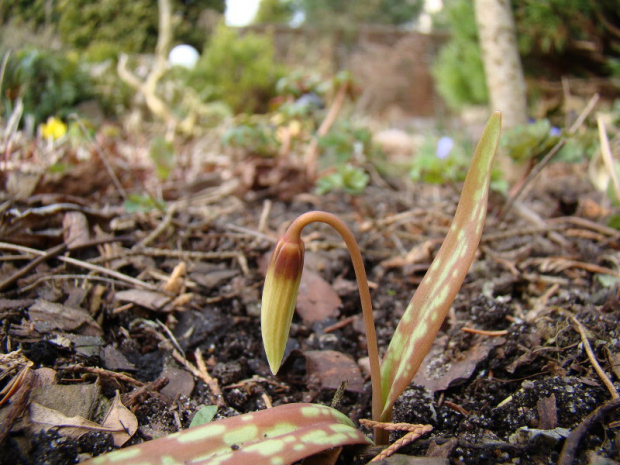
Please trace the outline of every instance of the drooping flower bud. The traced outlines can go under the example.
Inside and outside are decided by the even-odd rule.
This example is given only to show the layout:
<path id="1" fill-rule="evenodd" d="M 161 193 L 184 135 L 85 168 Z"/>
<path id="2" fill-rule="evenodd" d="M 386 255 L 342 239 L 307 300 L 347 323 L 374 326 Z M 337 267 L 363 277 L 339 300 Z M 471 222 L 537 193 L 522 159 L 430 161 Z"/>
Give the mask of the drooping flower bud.
<path id="1" fill-rule="evenodd" d="M 263 293 L 261 309 L 261 326 L 263 343 L 271 371 L 276 374 L 281 364 L 296 304 L 296 300 L 302 274 L 304 259 L 304 244 L 300 237 L 292 238 L 285 234 L 278 242 L 270 261 L 266 276 Z"/>

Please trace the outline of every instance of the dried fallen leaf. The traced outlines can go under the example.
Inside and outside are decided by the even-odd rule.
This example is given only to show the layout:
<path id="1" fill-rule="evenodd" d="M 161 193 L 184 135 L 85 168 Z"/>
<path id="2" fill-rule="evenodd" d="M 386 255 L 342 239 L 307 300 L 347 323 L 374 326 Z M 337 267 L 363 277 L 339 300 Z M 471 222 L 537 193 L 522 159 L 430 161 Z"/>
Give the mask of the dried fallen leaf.
<path id="1" fill-rule="evenodd" d="M 304 354 L 306 361 L 306 369 L 309 380 L 309 384 L 315 384 L 319 386 L 323 389 L 338 389 L 343 382 L 347 382 L 346 390 L 353 392 L 363 392 L 363 379 L 359 368 L 353 359 L 342 353 L 330 350 L 305 351 Z"/>
<path id="2" fill-rule="evenodd" d="M 111 429 L 115 446 L 120 447 L 134 435 L 138 428 L 138 421 L 134 414 L 122 404 L 119 392 L 116 390 L 116 395 L 110 408 L 103 421 L 102 426 Z"/>
<path id="3" fill-rule="evenodd" d="M 84 335 L 95 336 L 102 336 L 103 332 L 100 327 L 87 312 L 83 309 L 55 303 L 40 299 L 35 302 L 29 309 L 28 313 L 35 330 L 41 333 L 48 333 L 59 329 L 68 332 L 78 332 Z"/>
<path id="4" fill-rule="evenodd" d="M 118 392 L 101 426 L 80 416 L 67 417 L 57 410 L 45 407 L 37 402 L 32 402 L 29 407 L 31 429 L 35 433 L 53 428 L 63 435 L 76 439 L 91 431 L 108 432 L 112 434 L 115 446 L 120 447 L 136 433 L 138 424 L 136 417 L 125 407 L 121 403 Z"/>
<path id="5" fill-rule="evenodd" d="M 172 307 L 168 305 L 171 300 L 170 298 L 157 292 L 139 289 L 133 289 L 129 290 L 119 291 L 115 293 L 115 300 L 122 302 L 129 302 L 146 308 L 155 311 L 167 311 L 172 309 Z"/>
<path id="6" fill-rule="evenodd" d="M 486 359 L 489 353 L 492 348 L 505 342 L 503 338 L 498 337 L 496 338 L 487 338 L 480 342 L 475 344 L 457 360 L 444 360 L 444 347 L 438 343 L 424 360 L 418 372 L 412 381 L 416 384 L 423 386 L 432 391 L 441 391 L 464 382 L 471 376 L 480 362 Z"/>
<path id="7" fill-rule="evenodd" d="M 342 303 L 341 299 L 328 282 L 327 282 L 316 273 L 306 268 L 303 272 L 298 293 L 296 310 L 298 315 L 301 317 L 305 324 L 310 324 L 330 318 L 338 316 L 338 310 Z"/>
<path id="8" fill-rule="evenodd" d="M 63 217 L 63 231 L 64 241 L 71 248 L 87 243 L 90 239 L 89 225 L 88 220 L 85 214 L 79 211 L 67 211 Z"/>

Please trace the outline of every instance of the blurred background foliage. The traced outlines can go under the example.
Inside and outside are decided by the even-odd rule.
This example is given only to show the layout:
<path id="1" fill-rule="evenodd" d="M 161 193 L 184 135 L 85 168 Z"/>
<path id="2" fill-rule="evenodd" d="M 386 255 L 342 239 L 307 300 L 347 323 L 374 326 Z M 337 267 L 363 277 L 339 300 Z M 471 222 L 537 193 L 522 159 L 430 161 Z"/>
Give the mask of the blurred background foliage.
<path id="1" fill-rule="evenodd" d="M 283 64 L 282 44 L 277 42 L 272 25 L 297 25 L 300 29 L 301 56 L 313 53 L 338 65 L 343 63 L 334 51 L 340 44 L 324 49 L 319 40 L 304 42 L 303 29 L 318 31 L 321 39 L 333 33 L 333 42 L 356 39 L 371 31 L 384 30 L 404 35 L 419 26 L 424 0 L 368 0 L 348 1 L 328 0 L 262 0 L 252 28 L 228 28 L 223 21 L 226 0 L 172 0 L 172 46 L 182 43 L 194 46 L 201 54 L 194 69 L 175 67 L 166 70 L 157 87 L 157 93 L 176 116 L 196 115 L 195 126 L 207 129 L 226 121 L 229 127 L 221 141 L 224 147 L 236 148 L 265 157 L 277 157 L 288 143 L 294 151 L 311 140 L 335 95 L 325 73 L 306 73 L 318 70 L 317 62 Z M 129 53 L 129 67 L 141 81 L 148 77 L 158 36 L 158 0 L 15 0 L 0 3 L 0 53 L 6 60 L 0 96 L 0 118 L 8 119 L 20 98 L 35 125 L 55 116 L 64 120 L 84 104 L 95 101 L 106 118 L 124 117 L 131 112 L 149 116 L 137 92 L 119 78 L 116 67 L 119 53 Z M 532 104 L 542 93 L 539 84 L 544 81 L 559 82 L 564 76 L 587 78 L 620 78 L 620 12 L 616 2 L 597 2 L 593 0 L 513 0 L 512 5 Z M 434 48 L 418 61 L 433 62 L 434 87 L 451 110 L 458 113 L 471 104 L 485 104 L 488 100 L 472 0 L 443 0 L 444 8 L 432 14 Z M 372 131 L 353 122 L 337 122 L 327 134 L 316 140 L 321 152 L 320 167 L 328 171 L 320 185 L 321 192 L 339 188 L 348 192 L 362 191 L 368 180 L 363 166 L 379 158 Z M 440 134 L 419 148 L 418 165 L 410 168 L 413 179 L 457 181 L 469 147 L 457 137 L 450 159 L 437 158 L 435 148 Z M 535 122 L 505 137 L 504 148 L 517 160 L 540 155 L 560 137 L 553 130 L 558 118 L 543 112 Z M 596 150 L 592 134 L 572 138 L 563 151 L 564 159 L 573 159 Z M 169 146 L 163 143 L 151 147 L 162 180 L 171 173 Z M 401 67 L 404 79 L 414 80 L 407 63 Z M 379 76 L 379 86 L 385 86 L 386 77 Z M 359 48 L 376 46 L 362 41 Z M 557 105 L 548 111 L 566 110 Z M 312 100 L 312 107 L 299 103 Z"/>
<path id="2" fill-rule="evenodd" d="M 582 77 L 620 77 L 620 9 L 617 1 L 571 0 L 548 0 L 526 1 L 512 1 L 520 53 L 527 78 L 558 79 L 565 76 Z M 450 38 L 438 54 L 433 71 L 438 91 L 452 110 L 459 111 L 464 105 L 484 103 L 488 101 L 472 0 L 444 0 L 444 8 L 434 16 L 435 30 L 449 32 Z"/>
<path id="3" fill-rule="evenodd" d="M 14 108 L 17 97 L 21 98 L 24 108 L 24 114 L 33 116 L 35 124 L 39 124 L 51 116 L 65 118 L 72 112 L 79 103 L 92 98 L 93 94 L 93 88 L 88 74 L 80 64 L 77 54 L 66 54 L 61 52 L 32 49 L 24 49 L 8 56 L 2 84 L 2 97 L 1 102 L 4 115 L 7 120 Z"/>
<path id="4" fill-rule="evenodd" d="M 0 3 L 0 25 L 10 23 L 20 26 L 27 26 L 33 30 L 44 28 L 50 28 L 57 32 L 65 45 L 81 50 L 87 50 L 93 46 L 102 49 L 108 48 L 117 52 L 122 51 L 130 53 L 150 53 L 154 48 L 157 40 L 158 22 L 158 13 L 157 0 L 135 0 L 130 2 L 122 0 L 104 0 L 100 1 L 84 0 L 13 0 Z M 190 44 L 200 50 L 204 45 L 209 12 L 223 13 L 225 9 L 225 0 L 171 0 L 173 12 L 174 42 Z"/>
<path id="5" fill-rule="evenodd" d="M 413 22 L 422 11 L 424 4 L 424 0 L 369 0 L 353 1 L 331 0 L 262 0 L 254 21 L 257 24 L 288 24 L 292 21 L 312 26 L 327 28 L 342 27 L 349 28 L 354 25 L 367 24 L 390 25 L 402 25 Z"/>
<path id="6" fill-rule="evenodd" d="M 276 84 L 286 73 L 285 67 L 276 63 L 273 39 L 268 36 L 251 33 L 241 34 L 221 22 L 216 28 L 195 68 L 189 72 L 187 84 L 195 90 L 203 101 L 222 101 L 229 105 L 234 113 L 242 113 L 265 112 L 269 101 L 276 95 Z"/>
<path id="7" fill-rule="evenodd" d="M 117 0 L 14 0 L 0 3 L 0 52 L 20 49 L 31 41 L 43 55 L 48 48 L 64 51 L 47 59 L 56 62 L 49 73 L 57 77 L 47 80 L 48 88 L 58 86 L 60 62 L 68 67 L 73 57 L 59 62 L 61 53 L 79 52 L 81 61 L 97 63 L 110 59 L 115 60 L 119 52 L 135 54 L 152 53 L 157 40 L 158 24 L 157 0 L 136 0 L 132 2 Z M 202 101 L 222 100 L 235 112 L 265 111 L 275 92 L 274 84 L 289 71 L 278 65 L 273 37 L 264 32 L 260 34 L 243 33 L 218 25 L 226 6 L 225 0 L 172 0 L 173 44 L 188 43 L 203 53 L 196 69 L 184 82 L 193 88 Z M 528 77 L 560 80 L 561 76 L 598 77 L 620 77 L 620 12 L 616 2 L 596 2 L 591 0 L 512 1 L 523 63 Z M 435 59 L 433 75 L 438 92 L 451 110 L 460 111 L 465 105 L 486 103 L 488 99 L 479 47 L 472 0 L 443 0 L 444 8 L 433 15 L 433 31 L 450 34 Z M 254 24 L 296 24 L 321 28 L 341 29 L 350 34 L 361 24 L 386 25 L 413 28 L 423 10 L 424 0 L 361 0 L 355 1 L 321 0 L 262 0 Z M 100 88 L 112 90 L 121 95 L 120 99 L 108 93 L 102 105 L 107 110 L 124 107 L 126 90 L 113 84 L 108 74 L 99 73 Z M 36 111 L 44 115 L 73 101 L 79 101 L 85 93 L 74 82 L 66 84 L 58 103 Z M 8 75 L 11 82 L 10 96 L 17 89 L 28 88 L 15 80 L 28 75 L 22 72 L 19 76 Z M 24 54 L 13 56 L 10 70 L 19 67 L 12 62 L 24 59 Z"/>

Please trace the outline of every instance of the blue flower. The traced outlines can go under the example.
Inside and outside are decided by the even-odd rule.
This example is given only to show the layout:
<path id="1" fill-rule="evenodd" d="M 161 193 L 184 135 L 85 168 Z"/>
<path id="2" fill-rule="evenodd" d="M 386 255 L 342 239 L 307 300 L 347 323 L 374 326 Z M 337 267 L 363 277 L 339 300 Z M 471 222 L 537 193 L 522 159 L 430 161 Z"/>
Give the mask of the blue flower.
<path id="1" fill-rule="evenodd" d="M 447 136 L 442 136 L 438 141 L 437 145 L 436 154 L 437 158 L 442 159 L 447 158 L 451 151 L 454 145 L 453 139 Z"/>

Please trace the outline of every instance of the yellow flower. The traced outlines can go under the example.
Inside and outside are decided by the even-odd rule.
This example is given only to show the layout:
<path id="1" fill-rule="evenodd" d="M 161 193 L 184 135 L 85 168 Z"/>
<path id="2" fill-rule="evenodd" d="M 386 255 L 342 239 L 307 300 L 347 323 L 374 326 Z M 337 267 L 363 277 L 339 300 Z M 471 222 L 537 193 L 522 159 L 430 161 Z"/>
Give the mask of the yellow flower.
<path id="1" fill-rule="evenodd" d="M 303 268 L 304 256 L 304 244 L 300 237 L 295 238 L 285 235 L 278 242 L 270 261 L 266 276 L 263 293 L 261 309 L 261 328 L 264 346 L 271 371 L 276 374 L 282 361 L 296 304 L 296 300 Z"/>
<path id="2" fill-rule="evenodd" d="M 45 139 L 49 139 L 56 140 L 64 136 L 67 132 L 67 128 L 66 124 L 59 119 L 55 117 L 49 117 L 46 123 L 40 125 L 40 133 Z"/>

